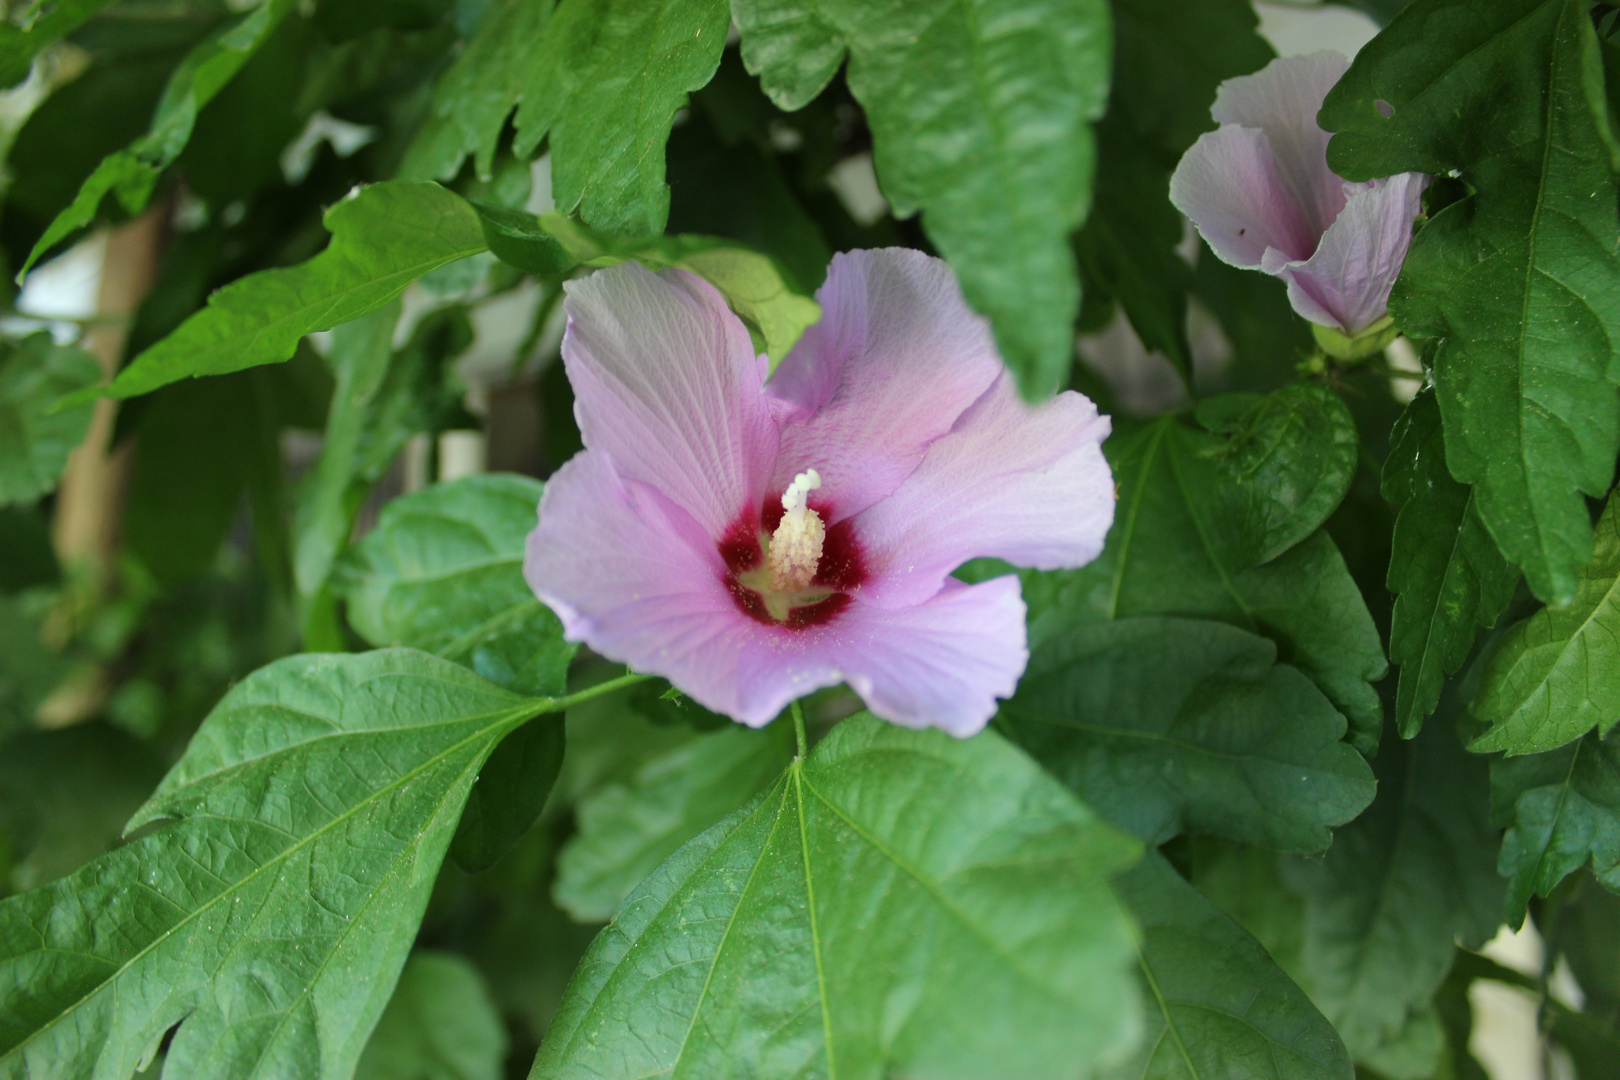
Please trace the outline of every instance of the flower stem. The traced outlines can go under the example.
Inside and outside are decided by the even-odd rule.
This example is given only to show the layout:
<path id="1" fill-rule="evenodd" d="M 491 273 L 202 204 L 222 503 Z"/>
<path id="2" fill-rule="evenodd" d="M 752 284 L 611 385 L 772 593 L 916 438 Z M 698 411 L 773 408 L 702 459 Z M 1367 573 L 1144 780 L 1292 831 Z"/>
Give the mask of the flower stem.
<path id="1" fill-rule="evenodd" d="M 797 747 L 797 757 L 801 759 L 806 758 L 808 749 L 805 723 L 801 707 L 798 701 L 794 700 L 790 705 L 790 709 L 793 721 Z"/>
<path id="2" fill-rule="evenodd" d="M 571 695 L 548 699 L 548 707 L 543 712 L 560 712 L 572 706 L 647 680 L 654 676 L 632 672 L 579 691 Z"/>

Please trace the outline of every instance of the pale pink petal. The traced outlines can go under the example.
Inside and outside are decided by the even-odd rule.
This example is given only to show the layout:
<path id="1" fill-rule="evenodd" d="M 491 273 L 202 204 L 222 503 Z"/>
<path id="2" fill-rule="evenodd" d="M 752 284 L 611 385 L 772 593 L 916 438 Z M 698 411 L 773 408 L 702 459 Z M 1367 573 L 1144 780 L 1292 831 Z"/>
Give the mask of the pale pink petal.
<path id="1" fill-rule="evenodd" d="M 1306 260 L 1315 249 L 1317 236 L 1278 173 L 1266 134 L 1258 129 L 1227 126 L 1202 135 L 1180 160 L 1170 182 L 1170 201 L 1192 222 L 1217 256 L 1232 266 L 1258 270 L 1268 250 L 1280 251 L 1290 260 Z"/>
<path id="2" fill-rule="evenodd" d="M 949 431 L 958 416 L 990 385 L 1002 368 L 987 322 L 968 308 L 948 264 L 915 251 L 889 249 L 836 255 L 817 297 L 824 317 L 805 333 L 781 364 L 766 388 L 783 429 L 771 490 L 778 494 L 800 472 L 813 467 L 822 477 L 820 501 L 830 512 L 829 524 L 861 511 L 895 489 L 920 461 L 930 442 Z"/>
<path id="3" fill-rule="evenodd" d="M 852 524 L 861 546 L 868 576 L 859 593 L 862 602 L 891 606 L 919 603 L 935 593 L 953 570 L 970 558 L 991 556 L 1040 570 L 1084 566 L 1100 553 L 1114 514 L 1115 494 L 1111 472 L 1100 448 L 1111 427 L 1089 399 L 1070 390 L 1035 408 L 1023 403 L 1006 374 L 961 417 L 953 431 L 932 444 L 919 467 L 890 495 L 856 517 Z"/>
<path id="4" fill-rule="evenodd" d="M 1293 310 L 1312 322 L 1339 328 L 1353 336 L 1387 315 L 1388 299 L 1410 245 L 1413 223 L 1421 209 L 1421 196 L 1429 177 L 1420 173 L 1405 173 L 1385 179 L 1343 185 L 1350 194 L 1344 210 L 1322 238 L 1314 255 L 1306 261 L 1263 267 L 1286 281 Z"/>
<path id="5" fill-rule="evenodd" d="M 1325 97 L 1349 67 L 1349 59 L 1334 51 L 1323 51 L 1307 55 L 1277 58 L 1255 74 L 1225 80 L 1219 87 L 1211 115 L 1219 123 L 1260 130 L 1266 133 L 1279 177 L 1300 210 L 1311 233 L 1319 237 L 1335 219 L 1346 202 L 1343 181 L 1328 168 L 1325 153 L 1330 136 L 1315 120 Z"/>
<path id="6" fill-rule="evenodd" d="M 653 273 L 632 260 L 566 285 L 568 325 L 561 350 L 575 395 L 575 411 L 586 448 L 607 453 L 621 477 L 650 484 L 688 512 L 711 537 L 719 537 L 744 511 L 757 511 L 768 489 L 777 449 L 777 433 L 761 386 L 762 368 L 745 328 L 715 289 L 696 275 L 674 269 Z"/>

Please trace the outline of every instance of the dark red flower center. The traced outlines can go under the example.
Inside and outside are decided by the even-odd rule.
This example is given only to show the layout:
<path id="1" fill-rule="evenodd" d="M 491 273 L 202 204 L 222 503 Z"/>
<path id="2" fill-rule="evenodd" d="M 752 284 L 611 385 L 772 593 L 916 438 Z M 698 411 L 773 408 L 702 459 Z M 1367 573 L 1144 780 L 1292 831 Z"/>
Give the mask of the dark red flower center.
<path id="1" fill-rule="evenodd" d="M 780 609 L 784 598 L 767 596 L 768 588 L 759 584 L 770 540 L 786 513 L 779 498 L 767 498 L 759 512 L 740 514 L 716 545 L 726 568 L 724 581 L 739 609 L 762 624 L 796 630 L 827 624 L 849 605 L 852 593 L 865 581 L 866 572 L 860 547 L 849 518 L 826 529 L 820 561 L 808 591 L 815 597 L 806 601 L 790 600 L 781 619 L 771 613 L 773 599 Z M 829 505 L 813 496 L 808 505 L 825 519 L 831 516 Z"/>

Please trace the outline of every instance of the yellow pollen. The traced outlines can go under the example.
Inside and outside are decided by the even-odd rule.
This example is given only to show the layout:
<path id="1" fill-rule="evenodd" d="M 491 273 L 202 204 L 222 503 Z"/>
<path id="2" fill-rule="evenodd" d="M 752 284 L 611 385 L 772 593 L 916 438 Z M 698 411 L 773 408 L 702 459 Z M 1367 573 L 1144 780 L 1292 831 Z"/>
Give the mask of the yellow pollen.
<path id="1" fill-rule="evenodd" d="M 782 496 L 784 515 L 773 535 L 769 547 L 768 562 L 772 589 L 785 594 L 806 589 L 816 575 L 823 550 L 826 529 L 819 515 L 807 506 L 808 493 L 821 487 L 821 479 L 816 470 L 810 469 L 797 475 Z"/>

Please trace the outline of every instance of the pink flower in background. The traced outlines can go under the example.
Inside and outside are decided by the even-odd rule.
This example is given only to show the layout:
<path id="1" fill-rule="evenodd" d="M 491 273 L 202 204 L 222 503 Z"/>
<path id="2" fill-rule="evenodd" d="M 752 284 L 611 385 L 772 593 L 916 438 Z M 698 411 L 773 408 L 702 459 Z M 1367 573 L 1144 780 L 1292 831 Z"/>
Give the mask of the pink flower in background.
<path id="1" fill-rule="evenodd" d="M 642 671 L 663 675 L 706 707 L 759 727 L 792 699 L 846 681 L 880 717 L 911 727 L 936 726 L 962 737 L 979 731 L 1013 689 L 1026 664 L 1025 610 L 1016 576 L 969 586 L 949 576 L 966 559 L 987 555 L 1038 568 L 1076 567 L 1097 557 L 1113 517 L 1113 479 L 1099 448 L 1110 427 L 1088 399 L 1070 391 L 1034 409 L 1020 402 L 984 321 L 968 309 L 946 264 L 916 251 L 893 249 L 839 255 L 818 295 L 824 313 L 766 383 L 767 359 L 755 354 L 744 326 L 710 285 L 683 270 L 651 272 L 632 261 L 569 284 L 564 357 L 585 448 L 548 482 L 524 570 L 534 592 L 561 617 L 569 638 Z"/>
<path id="2" fill-rule="evenodd" d="M 1325 154 L 1329 136 L 1315 120 L 1326 95 L 1348 68 L 1349 60 L 1334 51 L 1274 60 L 1258 73 L 1222 82 L 1211 114 L 1221 127 L 1200 137 L 1182 158 L 1171 180 L 1170 197 L 1224 262 L 1284 278 L 1293 309 L 1308 321 L 1356 335 L 1386 316 L 1389 294 L 1406 255 L 1428 177 L 1416 172 L 1352 184 L 1329 170 Z"/>

